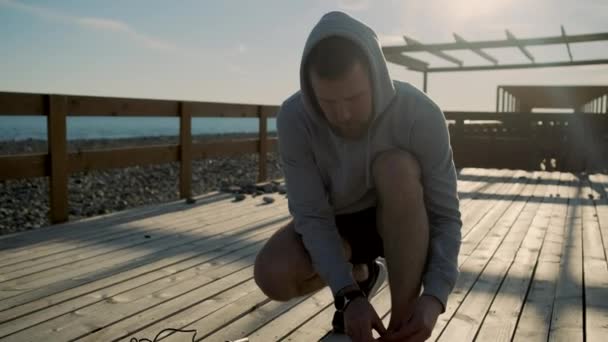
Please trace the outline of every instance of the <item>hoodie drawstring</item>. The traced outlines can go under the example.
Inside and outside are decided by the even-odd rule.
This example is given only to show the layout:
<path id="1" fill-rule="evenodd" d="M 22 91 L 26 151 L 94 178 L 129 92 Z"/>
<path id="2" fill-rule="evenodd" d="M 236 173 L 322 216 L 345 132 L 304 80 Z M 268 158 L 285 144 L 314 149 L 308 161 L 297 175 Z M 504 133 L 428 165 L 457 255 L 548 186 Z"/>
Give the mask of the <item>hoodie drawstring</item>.
<path id="1" fill-rule="evenodd" d="M 370 181 L 369 170 L 371 166 L 370 163 L 370 130 L 372 129 L 368 129 L 367 132 L 366 154 L 366 162 L 365 166 L 366 170 L 366 187 L 370 189 Z"/>

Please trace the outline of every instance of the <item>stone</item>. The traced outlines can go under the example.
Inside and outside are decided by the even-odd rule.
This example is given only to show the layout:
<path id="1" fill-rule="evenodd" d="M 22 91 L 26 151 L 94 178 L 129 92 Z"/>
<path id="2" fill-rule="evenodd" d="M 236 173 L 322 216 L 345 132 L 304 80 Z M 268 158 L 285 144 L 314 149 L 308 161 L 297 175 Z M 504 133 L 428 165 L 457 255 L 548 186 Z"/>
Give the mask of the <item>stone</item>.
<path id="1" fill-rule="evenodd" d="M 228 186 L 227 190 L 230 192 L 235 193 L 239 193 L 243 190 L 242 189 L 240 186 L 232 185 L 230 186 Z"/>
<path id="2" fill-rule="evenodd" d="M 273 197 L 267 196 L 265 196 L 262 198 L 263 200 L 266 204 L 270 204 L 275 202 L 275 199 Z"/>

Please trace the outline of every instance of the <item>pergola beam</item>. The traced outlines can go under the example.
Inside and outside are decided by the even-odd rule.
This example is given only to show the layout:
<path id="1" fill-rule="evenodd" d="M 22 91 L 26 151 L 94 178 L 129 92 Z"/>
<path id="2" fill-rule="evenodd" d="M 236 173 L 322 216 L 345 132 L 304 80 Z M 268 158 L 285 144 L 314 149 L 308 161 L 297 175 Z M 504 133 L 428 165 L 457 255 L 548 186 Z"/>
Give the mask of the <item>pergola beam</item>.
<path id="1" fill-rule="evenodd" d="M 564 28 L 562 24 L 561 26 L 561 30 L 562 36 L 564 39 L 567 49 L 568 54 L 571 62 L 573 61 L 573 56 L 572 58 L 571 50 L 569 45 L 568 38 L 567 36 Z"/>
<path id="2" fill-rule="evenodd" d="M 460 60 L 443 52 L 439 51 L 427 51 L 430 53 L 440 58 L 441 58 L 458 65 L 458 66 L 462 66 L 463 62 Z M 404 35 L 403 37 L 407 45 L 423 45 L 423 44 L 416 40 L 412 38 L 408 37 Z"/>
<path id="3" fill-rule="evenodd" d="M 496 65 L 498 64 L 498 60 L 485 52 L 483 50 L 476 48 L 470 48 L 472 52 L 473 52 L 485 59 Z M 456 41 L 463 44 L 468 44 L 469 42 L 462 38 L 462 37 L 455 33 L 453 33 L 453 35 Z"/>
<path id="4" fill-rule="evenodd" d="M 412 70 L 421 71 L 425 71 L 428 67 L 429 63 L 423 61 L 418 59 L 398 53 L 396 54 L 385 54 L 385 58 L 390 62 L 404 66 Z"/>
<path id="5" fill-rule="evenodd" d="M 521 39 L 514 41 L 508 39 L 504 40 L 484 41 L 461 43 L 462 42 L 418 45 L 390 46 L 383 47 L 383 52 L 386 54 L 400 53 L 404 52 L 437 51 L 460 50 L 511 47 L 543 45 L 548 45 L 563 44 L 565 41 L 564 36 L 560 36 L 552 37 Z M 568 43 L 578 43 L 587 42 L 608 40 L 608 33 L 602 33 L 575 35 L 567 36 Z"/>
<path id="6" fill-rule="evenodd" d="M 519 40 L 507 29 L 505 31 L 508 39 L 515 42 L 517 47 L 518 47 L 523 54 L 533 63 L 535 62 L 533 55 L 525 48 L 525 45 L 520 44 Z"/>
<path id="7" fill-rule="evenodd" d="M 539 63 L 513 64 L 507 64 L 492 66 L 494 65 L 455 67 L 444 67 L 428 68 L 425 72 L 441 72 L 464 71 L 479 71 L 490 70 L 513 69 L 539 68 L 548 67 L 576 66 L 587 65 L 591 65 L 608 64 L 608 59 L 601 59 L 599 60 L 582 60 L 570 62 L 561 62 Z"/>

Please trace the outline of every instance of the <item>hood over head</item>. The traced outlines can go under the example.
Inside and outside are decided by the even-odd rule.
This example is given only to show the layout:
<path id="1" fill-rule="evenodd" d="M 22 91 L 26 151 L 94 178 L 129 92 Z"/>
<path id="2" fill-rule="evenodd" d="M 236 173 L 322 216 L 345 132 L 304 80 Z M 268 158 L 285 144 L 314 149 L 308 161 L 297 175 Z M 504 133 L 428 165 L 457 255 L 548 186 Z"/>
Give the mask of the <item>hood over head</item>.
<path id="1" fill-rule="evenodd" d="M 342 12 L 335 11 L 325 14 L 315 26 L 306 41 L 300 66 L 300 85 L 304 103 L 315 120 L 321 119 L 326 122 L 323 114 L 318 112 L 315 97 L 310 84 L 308 72 L 306 68 L 308 55 L 317 43 L 326 38 L 336 36 L 346 38 L 356 43 L 363 51 L 367 57 L 370 70 L 370 76 L 372 91 L 372 99 L 373 107 L 372 120 L 385 110 L 395 94 L 395 88 L 389 75 L 385 58 L 382 52 L 378 38 L 374 31 L 365 24 Z"/>

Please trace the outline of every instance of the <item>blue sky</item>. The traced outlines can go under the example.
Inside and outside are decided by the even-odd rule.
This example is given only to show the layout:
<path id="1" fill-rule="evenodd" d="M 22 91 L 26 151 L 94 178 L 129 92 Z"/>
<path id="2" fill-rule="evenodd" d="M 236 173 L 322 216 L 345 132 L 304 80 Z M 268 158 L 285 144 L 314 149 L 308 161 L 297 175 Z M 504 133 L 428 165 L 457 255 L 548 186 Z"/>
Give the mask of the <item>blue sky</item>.
<path id="1" fill-rule="evenodd" d="M 426 43 L 450 42 L 454 31 L 468 40 L 503 39 L 507 28 L 518 37 L 556 36 L 560 34 L 560 25 L 564 25 L 569 34 L 608 32 L 608 0 L 460 0 L 388 1 L 356 0 L 160 1 L 156 0 L 50 1 L 0 0 L 0 91 L 34 92 L 270 104 L 278 104 L 298 88 L 298 67 L 304 40 L 321 15 L 332 10 L 342 10 L 365 22 L 375 30 L 385 45 L 402 44 L 402 33 Z M 431 74 L 429 81 L 429 93 L 444 110 L 494 110 L 496 85 L 501 84 L 566 84 L 571 85 L 608 84 L 608 66 L 585 66 L 581 67 L 528 70 Z M 574 59 L 608 58 L 608 42 L 572 44 Z M 565 46 L 530 48 L 539 62 L 568 59 Z M 516 49 L 487 50 L 503 63 L 526 62 L 526 58 Z M 390 65 L 391 76 L 423 87 L 421 74 Z M 456 50 L 453 55 L 464 59 L 465 65 L 484 61 L 470 52 Z M 433 67 L 447 64 L 424 53 L 412 56 L 428 59 Z"/>

